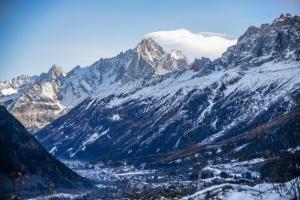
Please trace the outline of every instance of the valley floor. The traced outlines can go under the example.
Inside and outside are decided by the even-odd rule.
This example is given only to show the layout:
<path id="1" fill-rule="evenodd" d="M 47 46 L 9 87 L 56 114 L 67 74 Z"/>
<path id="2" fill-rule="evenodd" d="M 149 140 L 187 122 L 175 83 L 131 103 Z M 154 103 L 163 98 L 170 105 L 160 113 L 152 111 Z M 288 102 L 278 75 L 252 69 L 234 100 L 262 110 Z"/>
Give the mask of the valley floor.
<path id="1" fill-rule="evenodd" d="M 124 198 L 133 199 L 180 199 L 184 200 L 201 199 L 205 199 L 238 200 L 236 199 L 251 200 L 261 199 L 268 200 L 290 199 L 298 193 L 292 189 L 294 184 L 299 183 L 300 179 L 295 179 L 283 184 L 257 183 L 260 181 L 253 181 L 249 180 L 241 175 L 238 179 L 239 173 L 245 173 L 245 166 L 247 166 L 263 162 L 262 158 L 245 162 L 232 161 L 231 163 L 223 164 L 227 170 L 229 174 L 234 174 L 236 178 L 224 177 L 218 176 L 218 171 L 217 166 L 212 165 L 205 168 L 211 168 L 215 176 L 198 180 L 197 179 L 191 180 L 190 172 L 181 172 L 185 175 L 173 173 L 159 169 L 144 169 L 143 166 L 138 168 L 125 163 L 113 164 L 102 163 L 96 164 L 92 164 L 73 161 L 65 161 L 63 162 L 79 174 L 96 182 L 96 188 L 91 191 L 83 193 L 75 193 L 70 194 L 62 193 L 55 193 L 51 195 L 35 197 L 31 200 L 56 199 L 120 199 Z M 259 176 L 254 170 L 248 173 Z"/>

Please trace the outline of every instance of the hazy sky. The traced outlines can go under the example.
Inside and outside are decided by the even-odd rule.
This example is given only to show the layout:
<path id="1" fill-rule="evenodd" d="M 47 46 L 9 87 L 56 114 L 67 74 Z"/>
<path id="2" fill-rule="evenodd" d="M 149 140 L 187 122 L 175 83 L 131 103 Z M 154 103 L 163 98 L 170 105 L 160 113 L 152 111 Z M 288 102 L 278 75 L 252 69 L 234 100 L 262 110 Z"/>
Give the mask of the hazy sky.
<path id="1" fill-rule="evenodd" d="M 175 30 L 184 30 L 188 34 L 197 34 L 201 32 L 210 32 L 224 34 L 236 38 L 245 31 L 248 26 L 253 25 L 257 26 L 263 23 L 270 22 L 282 13 L 300 14 L 300 0 L 226 0 L 125 0 L 77 0 L 48 0 L 0 0 L 0 82 L 21 74 L 32 75 L 47 71 L 51 65 L 56 64 L 61 66 L 67 71 L 77 65 L 85 66 L 91 64 L 100 58 L 113 56 L 120 52 L 134 47 L 146 34 L 156 32 L 165 34 Z"/>

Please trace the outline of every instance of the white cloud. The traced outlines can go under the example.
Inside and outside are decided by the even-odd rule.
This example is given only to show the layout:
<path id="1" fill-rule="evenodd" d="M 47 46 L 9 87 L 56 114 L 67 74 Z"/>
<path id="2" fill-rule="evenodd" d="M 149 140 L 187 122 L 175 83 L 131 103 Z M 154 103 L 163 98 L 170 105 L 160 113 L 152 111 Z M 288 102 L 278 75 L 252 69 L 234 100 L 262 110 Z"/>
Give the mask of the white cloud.
<path id="1" fill-rule="evenodd" d="M 150 37 L 156 41 L 168 50 L 173 49 L 178 49 L 182 51 L 191 59 L 203 57 L 207 57 L 213 59 L 220 57 L 223 52 L 225 52 L 228 47 L 234 45 L 238 41 L 234 38 L 231 38 L 223 34 L 217 33 L 203 32 L 197 33 L 193 33 L 188 30 L 184 29 L 179 29 L 177 30 L 152 32 L 145 35 L 145 37 Z"/>

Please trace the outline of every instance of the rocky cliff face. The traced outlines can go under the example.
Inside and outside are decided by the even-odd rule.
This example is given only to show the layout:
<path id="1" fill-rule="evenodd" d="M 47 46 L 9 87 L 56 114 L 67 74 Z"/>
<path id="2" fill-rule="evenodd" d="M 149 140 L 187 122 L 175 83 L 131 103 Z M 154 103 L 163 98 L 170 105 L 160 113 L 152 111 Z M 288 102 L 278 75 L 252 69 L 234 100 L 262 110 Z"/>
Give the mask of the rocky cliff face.
<path id="1" fill-rule="evenodd" d="M 60 158 L 68 158 L 97 161 L 102 160 L 136 160 L 140 162 L 150 162 L 164 154 L 176 151 L 181 151 L 192 146 L 210 145 L 234 137 L 241 137 L 248 134 L 252 129 L 263 127 L 277 117 L 284 119 L 284 113 L 290 113 L 296 106 L 296 99 L 300 91 L 300 64 L 297 55 L 299 35 L 298 35 L 300 17 L 285 15 L 277 19 L 270 25 L 263 25 L 259 28 L 249 28 L 243 36 L 241 36 L 236 46 L 230 47 L 221 58 L 213 61 L 203 58 L 194 62 L 191 68 L 146 80 L 141 85 L 128 83 L 121 85 L 113 84 L 108 88 L 103 88 L 101 94 L 91 96 L 64 115 L 42 129 L 36 135 L 39 140 L 51 153 Z M 248 142 L 240 141 L 233 144 L 230 148 L 241 148 Z M 289 39 L 283 44 L 278 39 L 281 32 Z M 226 151 L 227 145 L 219 145 L 220 151 Z M 158 51 L 157 56 L 161 55 L 163 51 Z M 277 149 L 285 150 L 284 145 Z M 258 46 L 260 54 L 256 54 Z M 275 129 L 280 126 L 271 126 Z M 278 133 L 272 129 L 272 133 Z M 282 44 L 279 49 L 278 44 Z"/>
<path id="2" fill-rule="evenodd" d="M 286 61 L 290 60 L 299 61 L 300 57 L 299 43 L 300 39 L 299 33 L 300 29 L 300 16 L 292 16 L 289 14 L 282 15 L 270 24 L 263 24 L 259 27 L 250 26 L 243 35 L 239 37 L 237 44 L 231 47 L 218 59 L 212 61 L 207 58 L 197 59 L 193 62 L 192 68 L 199 71 L 203 74 L 206 74 L 216 70 L 227 69 L 237 66 L 250 67 L 258 66 L 266 62 L 273 61 Z"/>
<path id="3" fill-rule="evenodd" d="M 76 67 L 68 73 L 63 72 L 61 68 L 55 65 L 46 73 L 36 76 L 31 77 L 21 76 L 12 80 L 0 83 L 0 102 L 30 130 L 35 131 L 52 121 L 59 116 L 67 111 L 72 107 L 84 100 L 87 96 L 99 93 L 113 84 L 117 83 L 121 85 L 129 83 L 140 82 L 165 74 L 185 69 L 188 65 L 186 57 L 179 51 L 173 51 L 170 53 L 165 52 L 157 43 L 150 38 L 141 41 L 136 48 L 131 49 L 112 58 L 105 59 L 101 59 L 90 66 L 84 68 Z"/>
<path id="4" fill-rule="evenodd" d="M 61 83 L 65 75 L 61 68 L 55 65 L 50 68 L 50 70 L 46 73 L 44 73 L 34 79 L 34 81 L 30 84 L 28 84 L 26 90 L 18 96 L 14 101 L 10 110 L 15 117 L 19 119 L 23 124 L 28 125 L 28 129 L 35 129 L 44 125 L 44 123 L 50 121 L 54 120 L 59 113 L 64 109 L 64 106 L 60 103 L 58 94 L 60 89 Z"/>
<path id="5" fill-rule="evenodd" d="M 151 65 L 156 75 L 162 75 L 187 68 L 188 62 L 187 64 L 187 59 L 182 53 L 182 52 L 174 50 L 170 53 L 166 53 L 154 40 L 150 38 L 145 38 L 147 39 L 142 40 L 137 47 L 137 51 L 145 61 Z"/>
<path id="6" fill-rule="evenodd" d="M 273 60 L 277 61 L 284 60 L 300 60 L 300 51 L 299 47 L 300 37 L 299 33 L 300 29 L 300 17 L 288 15 L 282 15 L 278 18 L 274 20 L 271 24 L 263 24 L 259 27 L 252 26 L 248 28 L 246 32 L 238 39 L 237 45 L 229 48 L 222 56 L 221 61 L 222 65 L 228 68 L 238 65 L 241 65 L 245 67 L 256 66 L 260 65 L 266 62 Z"/>

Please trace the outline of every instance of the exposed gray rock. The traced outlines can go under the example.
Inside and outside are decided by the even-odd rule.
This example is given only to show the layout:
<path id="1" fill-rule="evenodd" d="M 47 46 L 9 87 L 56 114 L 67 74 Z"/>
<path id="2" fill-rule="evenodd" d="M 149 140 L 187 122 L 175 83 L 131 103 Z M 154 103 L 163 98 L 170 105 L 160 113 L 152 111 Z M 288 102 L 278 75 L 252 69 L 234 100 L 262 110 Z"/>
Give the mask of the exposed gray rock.
<path id="1" fill-rule="evenodd" d="M 300 49 L 299 45 L 300 41 L 300 16 L 292 16 L 289 14 L 285 14 L 287 15 L 282 15 L 278 18 L 274 20 L 272 24 L 263 24 L 259 27 L 252 26 L 248 28 L 246 32 L 239 38 L 236 45 L 229 47 L 227 51 L 222 55 L 221 60 L 222 65 L 226 68 L 230 68 L 239 65 L 241 65 L 246 68 L 248 67 L 257 66 L 269 61 L 273 60 L 277 61 L 284 60 L 299 60 L 299 53 Z"/>

